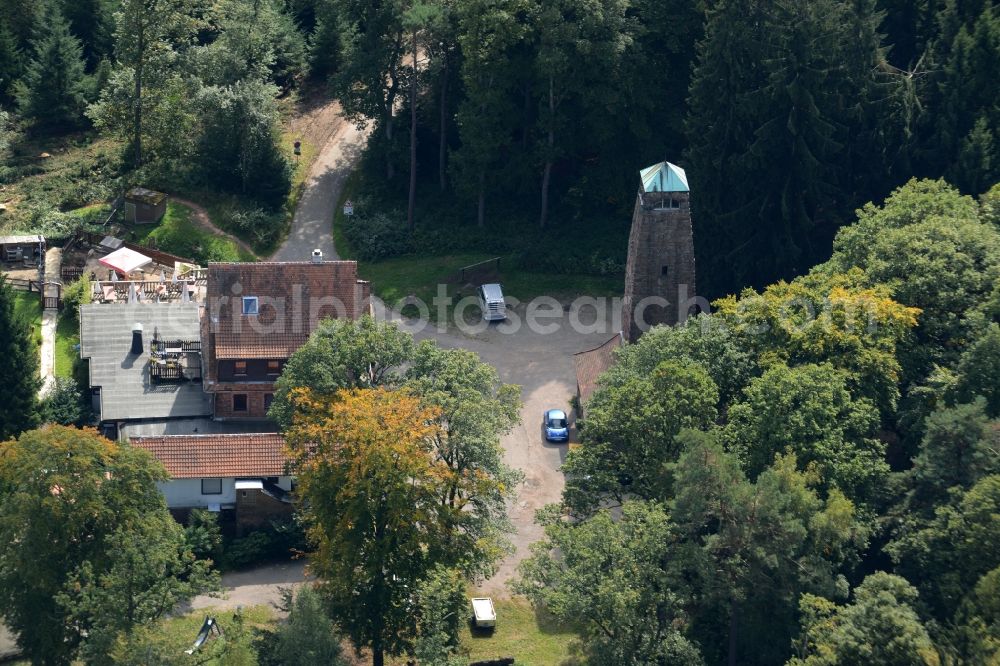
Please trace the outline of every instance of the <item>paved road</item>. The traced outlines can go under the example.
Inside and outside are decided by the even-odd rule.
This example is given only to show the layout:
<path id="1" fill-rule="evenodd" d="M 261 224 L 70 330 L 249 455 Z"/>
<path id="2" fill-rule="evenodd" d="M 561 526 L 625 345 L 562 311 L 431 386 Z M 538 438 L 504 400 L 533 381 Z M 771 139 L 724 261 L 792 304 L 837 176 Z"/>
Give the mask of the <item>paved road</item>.
<path id="1" fill-rule="evenodd" d="M 319 248 L 327 260 L 338 258 L 333 242 L 332 225 L 335 208 L 345 181 L 357 162 L 368 136 L 368 129 L 360 130 L 351 122 L 342 122 L 340 128 L 323 148 L 313 165 L 294 216 L 289 236 L 272 256 L 271 261 L 308 260 L 314 248 Z"/>

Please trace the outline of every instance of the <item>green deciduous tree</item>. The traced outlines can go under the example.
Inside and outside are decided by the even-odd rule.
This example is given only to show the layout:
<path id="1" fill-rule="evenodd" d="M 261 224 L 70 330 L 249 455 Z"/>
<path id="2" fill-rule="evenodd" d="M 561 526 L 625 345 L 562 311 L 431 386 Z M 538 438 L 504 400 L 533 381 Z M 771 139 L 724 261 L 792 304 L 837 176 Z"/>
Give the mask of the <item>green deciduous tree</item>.
<path id="1" fill-rule="evenodd" d="M 0 413 L 0 440 L 7 439 L 35 426 L 39 419 L 38 391 L 41 385 L 37 347 L 31 333 L 31 325 L 16 314 L 14 293 L 4 276 L 0 276 L 0 352 L 5 360 L 0 366 L 0 400 L 4 406 Z"/>
<path id="2" fill-rule="evenodd" d="M 108 663 L 108 654 L 117 640 L 137 627 L 150 624 L 174 610 L 177 605 L 202 592 L 218 587 L 218 577 L 211 569 L 212 560 L 199 560 L 189 548 L 183 529 L 165 509 L 149 513 L 133 523 L 120 526 L 106 537 L 106 561 L 85 561 L 71 575 L 58 599 L 60 604 L 67 612 L 67 620 L 85 635 L 81 655 L 91 664 Z M 137 465 L 150 465 L 145 452 L 136 452 Z"/>
<path id="3" fill-rule="evenodd" d="M 70 33 L 68 23 L 57 10 L 48 12 L 36 39 L 32 42 L 32 48 L 18 92 L 19 107 L 22 114 L 46 128 L 74 127 L 80 124 L 83 119 L 86 86 L 82 46 L 79 40 Z"/>
<path id="4" fill-rule="evenodd" d="M 787 663 L 791 666 L 844 666 L 863 663 L 875 666 L 938 666 L 942 661 L 915 609 L 918 593 L 904 578 L 881 572 L 876 572 L 866 578 L 854 592 L 851 603 L 840 607 L 828 600 L 808 594 L 803 595 L 800 605 L 803 617 L 802 633 L 795 643 L 797 655 Z"/>
<path id="5" fill-rule="evenodd" d="M 17 633 L 19 643 L 36 664 L 66 664 L 83 644 L 100 661 L 117 635 L 169 613 L 176 604 L 213 585 L 207 562 L 196 560 L 185 545 L 182 529 L 172 520 L 156 483 L 167 479 L 163 467 L 143 451 L 113 443 L 90 431 L 51 425 L 0 445 L 0 599 L 6 623 Z"/>
<path id="6" fill-rule="evenodd" d="M 922 441 L 911 471 L 914 493 L 912 509 L 925 511 L 946 500 L 950 489 L 955 488 L 968 489 L 984 476 L 1000 471 L 1000 450 L 994 425 L 990 423 L 984 411 L 983 400 L 939 410 L 927 417 Z"/>
<path id="7" fill-rule="evenodd" d="M 726 440 L 744 464 L 749 476 L 754 479 L 773 462 L 776 455 L 792 452 L 802 467 L 814 466 L 825 487 L 838 487 L 854 499 L 865 500 L 889 471 L 884 458 L 884 444 L 874 437 L 879 422 L 877 410 L 869 399 L 853 399 L 847 386 L 848 374 L 827 364 L 790 367 L 777 364 L 747 386 L 743 400 L 729 408 L 729 421 L 724 430 Z"/>
<path id="8" fill-rule="evenodd" d="M 284 90 L 293 87 L 295 78 L 303 74 L 306 60 L 306 44 L 304 36 L 298 31 L 293 18 L 286 10 L 286 4 L 277 0 L 226 0 L 218 5 L 215 22 L 219 37 L 193 54 L 197 69 L 206 84 L 224 86 L 244 81 L 272 82 Z"/>
<path id="9" fill-rule="evenodd" d="M 895 301 L 921 310 L 913 338 L 900 348 L 904 385 L 923 379 L 933 363 L 953 367 L 960 352 L 975 334 L 977 320 L 970 316 L 988 303 L 1000 270 L 1000 236 L 994 226 L 979 221 L 977 203 L 970 197 L 965 197 L 942 181 L 914 181 L 897 190 L 880 206 L 868 204 L 858 212 L 858 222 L 841 230 L 835 238 L 833 255 L 829 262 L 814 269 L 815 274 L 845 273 L 856 267 L 862 269 L 868 286 L 883 285 L 889 288 Z"/>
<path id="10" fill-rule="evenodd" d="M 622 55 L 632 42 L 632 24 L 626 12 L 628 4 L 623 0 L 552 0 L 538 3 L 533 7 L 533 23 L 535 32 L 534 75 L 537 82 L 535 93 L 538 99 L 538 133 L 540 137 L 538 151 L 541 173 L 539 227 L 545 228 L 549 215 L 549 198 L 554 164 L 566 153 L 567 135 L 571 134 L 569 117 L 571 104 L 597 103 L 618 74 Z"/>
<path id="11" fill-rule="evenodd" d="M 983 576 L 964 600 L 956 617 L 955 627 L 952 636 L 958 654 L 968 663 L 993 664 L 1000 658 L 1000 593 L 1000 566 Z"/>
<path id="12" fill-rule="evenodd" d="M 269 415 L 284 428 L 291 426 L 293 414 L 289 394 L 294 387 L 308 387 L 318 395 L 331 395 L 340 389 L 357 387 L 366 388 L 395 385 L 401 381 L 399 367 L 412 358 L 414 346 L 412 337 L 390 323 L 379 322 L 367 315 L 356 321 L 333 319 L 322 322 L 307 342 L 290 358 L 276 384 L 275 396 Z"/>
<path id="13" fill-rule="evenodd" d="M 667 465 L 676 461 L 681 448 L 675 437 L 683 428 L 706 428 L 714 424 L 717 413 L 718 391 L 705 369 L 694 361 L 664 360 L 647 375 L 637 375 L 620 384 L 603 388 L 595 393 L 588 407 L 587 417 L 581 427 L 582 446 L 569 454 L 565 469 L 570 478 L 568 496 L 575 511 L 586 512 L 596 507 L 602 498 L 609 495 L 621 500 L 625 494 L 634 494 L 647 499 L 664 498 Z"/>
<path id="14" fill-rule="evenodd" d="M 869 399 L 887 416 L 894 412 L 900 391 L 901 368 L 896 356 L 897 349 L 918 321 L 919 310 L 903 306 L 891 299 L 886 287 L 864 288 L 864 274 L 855 270 L 845 275 L 815 275 L 769 286 L 760 294 L 750 289 L 744 290 L 740 297 L 729 296 L 716 302 L 716 317 L 723 319 L 719 325 L 732 327 L 733 334 L 763 366 L 779 360 L 791 365 L 806 363 L 829 363 L 846 372 L 852 395 Z"/>
<path id="15" fill-rule="evenodd" d="M 562 620 L 581 627 L 582 648 L 587 657 L 587 663 L 604 665 L 647 664 L 700 664 L 702 660 L 697 647 L 684 636 L 687 627 L 685 585 L 674 559 L 680 551 L 677 534 L 662 506 L 653 502 L 632 501 L 623 506 L 621 517 L 615 520 L 606 510 L 577 525 L 563 519 L 557 507 L 549 507 L 538 514 L 545 531 L 545 538 L 532 546 L 533 555 L 520 566 L 521 578 L 516 587 L 547 612 Z"/>
<path id="16" fill-rule="evenodd" d="M 406 38 L 401 20 L 407 4 L 402 2 L 369 3 L 363 0 L 350 0 L 339 4 L 339 22 L 344 32 L 342 68 L 335 75 L 332 82 L 347 117 L 361 125 L 374 121 L 381 132 L 380 147 L 385 156 L 386 177 L 390 180 L 394 177 L 395 115 L 394 110 L 398 97 L 406 84 L 406 73 L 403 69 L 402 56 L 406 49 Z"/>
<path id="17" fill-rule="evenodd" d="M 153 150 L 168 148 L 171 137 L 183 137 L 188 128 L 189 122 L 177 122 L 180 116 L 189 117 L 192 110 L 182 113 L 180 99 L 190 99 L 190 90 L 179 80 L 180 56 L 191 44 L 200 25 L 198 14 L 200 0 L 124 0 L 115 15 L 116 27 L 114 35 L 116 70 L 100 99 L 88 112 L 98 127 L 130 141 L 136 168 L 144 161 L 143 140 L 153 136 Z M 162 122 L 166 118 L 172 118 L 174 122 Z"/>
<path id="18" fill-rule="evenodd" d="M 512 102 L 519 80 L 519 73 L 513 65 L 513 50 L 527 37 L 529 30 L 528 18 L 530 5 L 525 1 L 495 2 L 491 0 L 473 0 L 458 4 L 459 42 L 462 51 L 461 80 L 466 92 L 460 103 L 456 120 L 461 143 L 452 156 L 453 181 L 460 193 L 475 197 L 477 204 L 477 225 L 485 227 L 485 207 L 488 182 L 495 177 L 494 171 L 499 167 L 501 150 L 509 141 L 514 129 L 515 108 Z"/>
<path id="19" fill-rule="evenodd" d="M 457 656 L 460 629 L 466 617 L 469 602 L 466 596 L 464 578 L 458 570 L 446 568 L 440 565 L 432 570 L 420 584 L 415 595 L 416 607 L 419 615 L 418 626 L 413 653 L 420 664 L 427 666 L 461 666 L 469 662 Z"/>
<path id="20" fill-rule="evenodd" d="M 502 383 L 495 368 L 480 361 L 476 354 L 465 350 L 441 349 L 428 340 L 415 349 L 405 384 L 425 404 L 438 410 L 438 429 L 434 435 L 434 453 L 436 460 L 447 466 L 453 476 L 440 487 L 440 503 L 451 511 L 444 516 L 449 523 L 447 548 L 464 552 L 463 569 L 478 575 L 492 575 L 497 561 L 511 548 L 505 534 L 513 530 L 507 518 L 507 507 L 524 475 L 505 464 L 500 437 L 510 431 L 520 420 L 520 387 Z M 490 481 L 477 484 L 477 479 Z"/>
<path id="21" fill-rule="evenodd" d="M 970 401 L 977 396 L 984 398 L 987 413 L 994 418 L 1000 417 L 1000 325 L 991 322 L 986 328 L 961 355 L 957 368 L 958 380 L 956 388 L 960 399 Z"/>

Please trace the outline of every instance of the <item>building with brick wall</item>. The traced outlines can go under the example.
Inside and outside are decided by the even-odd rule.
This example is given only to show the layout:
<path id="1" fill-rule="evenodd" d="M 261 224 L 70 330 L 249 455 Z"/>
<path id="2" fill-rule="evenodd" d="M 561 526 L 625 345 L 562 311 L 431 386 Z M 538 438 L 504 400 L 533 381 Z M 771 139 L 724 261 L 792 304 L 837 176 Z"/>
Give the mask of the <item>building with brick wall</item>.
<path id="1" fill-rule="evenodd" d="M 208 269 L 206 301 L 201 334 L 204 363 L 204 391 L 212 396 L 214 417 L 218 419 L 258 419 L 265 416 L 273 396 L 275 382 L 287 361 L 325 318 L 343 318 L 355 320 L 371 310 L 369 284 L 358 279 L 356 261 L 315 261 L 306 262 L 210 263 Z"/>

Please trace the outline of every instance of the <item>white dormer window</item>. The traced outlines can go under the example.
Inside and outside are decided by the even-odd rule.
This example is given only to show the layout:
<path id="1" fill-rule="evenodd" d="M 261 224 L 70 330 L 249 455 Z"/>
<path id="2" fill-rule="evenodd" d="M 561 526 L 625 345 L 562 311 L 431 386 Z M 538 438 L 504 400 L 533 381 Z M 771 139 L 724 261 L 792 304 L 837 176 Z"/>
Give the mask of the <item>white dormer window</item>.
<path id="1" fill-rule="evenodd" d="M 258 298 L 254 296 L 242 297 L 242 311 L 243 315 L 258 315 Z"/>

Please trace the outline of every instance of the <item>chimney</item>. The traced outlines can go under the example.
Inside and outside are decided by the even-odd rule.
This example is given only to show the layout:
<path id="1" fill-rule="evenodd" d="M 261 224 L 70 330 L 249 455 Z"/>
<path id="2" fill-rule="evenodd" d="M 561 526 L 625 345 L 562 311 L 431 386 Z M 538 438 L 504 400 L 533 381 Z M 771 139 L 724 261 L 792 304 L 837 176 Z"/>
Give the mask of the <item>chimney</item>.
<path id="1" fill-rule="evenodd" d="M 143 351 L 143 327 L 141 323 L 135 323 L 132 328 L 132 340 L 130 354 L 137 355 L 141 354 Z"/>
<path id="2" fill-rule="evenodd" d="M 321 249 L 317 248 L 312 251 L 312 263 L 321 263 L 323 260 L 323 254 Z"/>

